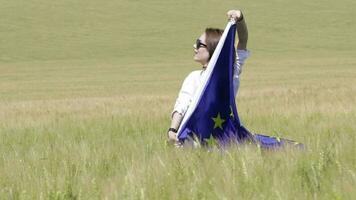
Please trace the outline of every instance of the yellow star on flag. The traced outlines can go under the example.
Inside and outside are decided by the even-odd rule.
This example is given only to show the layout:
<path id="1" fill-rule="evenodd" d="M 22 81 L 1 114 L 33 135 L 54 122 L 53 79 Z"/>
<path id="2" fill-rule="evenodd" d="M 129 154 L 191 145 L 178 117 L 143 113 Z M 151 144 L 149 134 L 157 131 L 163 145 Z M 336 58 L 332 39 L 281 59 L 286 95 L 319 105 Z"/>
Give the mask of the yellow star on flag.
<path id="1" fill-rule="evenodd" d="M 214 122 L 214 129 L 218 127 L 222 129 L 223 129 L 222 124 L 226 121 L 220 117 L 220 113 L 218 113 L 217 117 L 213 118 L 215 117 L 212 118 Z"/>

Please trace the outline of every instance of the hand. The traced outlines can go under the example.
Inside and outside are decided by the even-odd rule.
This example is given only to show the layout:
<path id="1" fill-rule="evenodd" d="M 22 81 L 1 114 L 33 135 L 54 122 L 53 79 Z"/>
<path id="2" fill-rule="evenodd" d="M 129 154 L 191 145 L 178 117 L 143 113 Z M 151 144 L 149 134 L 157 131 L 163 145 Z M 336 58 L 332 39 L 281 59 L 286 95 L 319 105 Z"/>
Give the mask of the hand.
<path id="1" fill-rule="evenodd" d="M 173 144 L 174 143 L 178 142 L 177 133 L 173 132 L 174 131 L 169 131 L 168 134 L 168 142 Z"/>
<path id="2" fill-rule="evenodd" d="M 238 21 L 242 16 L 242 12 L 239 10 L 229 10 L 227 13 L 228 18 L 229 22 L 230 20 L 234 20 L 235 22 L 239 22 Z"/>

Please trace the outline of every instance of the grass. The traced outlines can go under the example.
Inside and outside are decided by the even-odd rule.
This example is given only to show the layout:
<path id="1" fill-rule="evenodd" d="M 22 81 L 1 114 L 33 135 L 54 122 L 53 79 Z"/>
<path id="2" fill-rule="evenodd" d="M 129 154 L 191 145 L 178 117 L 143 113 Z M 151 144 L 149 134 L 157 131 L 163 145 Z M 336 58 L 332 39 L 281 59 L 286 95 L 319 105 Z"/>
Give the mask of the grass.
<path id="1" fill-rule="evenodd" d="M 355 51 L 353 2 L 349 0 L 338 2 L 320 1 L 316 2 L 302 1 L 223 1 L 165 1 L 70 1 L 50 2 L 41 0 L 21 1 L 0 1 L 0 155 L 0 199 L 353 199 L 356 195 L 356 161 L 355 157 L 356 125 Z M 253 131 L 297 140 L 308 147 L 303 151 L 287 149 L 276 152 L 267 152 L 252 146 L 234 147 L 225 151 L 208 151 L 201 149 L 175 149 L 165 145 L 165 133 L 169 123 L 170 113 L 183 78 L 191 71 L 200 68 L 192 60 L 192 44 L 206 26 L 225 27 L 225 13 L 228 9 L 237 7 L 244 10 L 250 33 L 249 49 L 253 52 L 243 69 L 241 85 L 237 99 L 239 114 L 246 127 Z"/>

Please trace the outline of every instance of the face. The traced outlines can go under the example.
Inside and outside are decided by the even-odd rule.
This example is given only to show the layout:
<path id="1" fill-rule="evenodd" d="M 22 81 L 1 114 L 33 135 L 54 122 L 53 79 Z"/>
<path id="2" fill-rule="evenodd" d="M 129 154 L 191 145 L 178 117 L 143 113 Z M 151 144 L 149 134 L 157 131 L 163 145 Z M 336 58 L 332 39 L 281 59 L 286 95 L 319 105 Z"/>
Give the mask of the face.
<path id="1" fill-rule="evenodd" d="M 194 44 L 194 54 L 195 52 L 194 59 L 195 61 L 201 63 L 203 65 L 207 65 L 207 64 L 209 60 L 209 53 L 206 47 L 206 37 L 205 33 L 201 35 L 198 40 L 200 41 L 196 42 L 201 44 L 198 47 L 197 44 Z"/>

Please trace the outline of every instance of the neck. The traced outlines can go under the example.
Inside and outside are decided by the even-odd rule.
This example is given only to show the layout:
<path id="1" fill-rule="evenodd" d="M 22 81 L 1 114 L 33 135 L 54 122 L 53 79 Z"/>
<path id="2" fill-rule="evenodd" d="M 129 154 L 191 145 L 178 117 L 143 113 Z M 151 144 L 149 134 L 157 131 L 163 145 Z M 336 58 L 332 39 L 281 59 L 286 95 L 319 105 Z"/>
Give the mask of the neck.
<path id="1" fill-rule="evenodd" d="M 208 63 L 204 64 L 203 65 L 202 67 L 204 71 L 208 65 Z"/>

